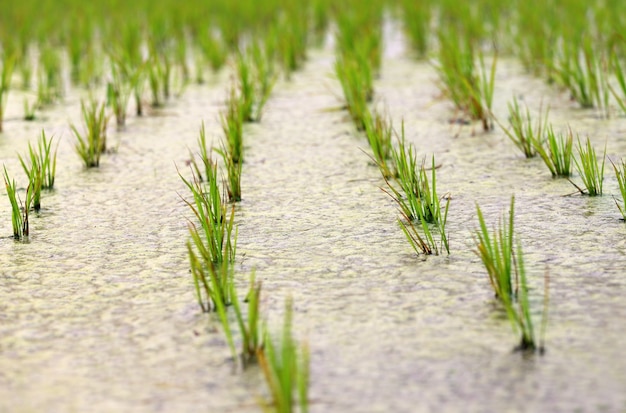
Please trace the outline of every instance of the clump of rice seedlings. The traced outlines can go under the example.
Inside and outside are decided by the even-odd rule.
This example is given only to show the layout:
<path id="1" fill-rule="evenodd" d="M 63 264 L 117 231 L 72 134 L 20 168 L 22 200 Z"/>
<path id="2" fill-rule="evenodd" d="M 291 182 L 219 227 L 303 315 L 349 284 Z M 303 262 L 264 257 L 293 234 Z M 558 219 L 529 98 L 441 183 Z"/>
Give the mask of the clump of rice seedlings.
<path id="1" fill-rule="evenodd" d="M 237 55 L 236 67 L 239 90 L 238 98 L 240 107 L 239 108 L 242 117 L 245 122 L 249 122 L 253 120 L 253 108 L 255 96 L 252 68 L 248 58 L 245 54 L 240 52 Z"/>
<path id="2" fill-rule="evenodd" d="M 44 130 L 42 130 L 37 146 L 36 151 L 29 142 L 28 149 L 29 164 L 22 156 L 18 154 L 19 160 L 26 174 L 29 176 L 34 169 L 38 171 L 42 189 L 52 189 L 54 185 L 56 170 L 56 166 L 57 148 L 52 154 L 52 144 L 53 138 L 47 139 Z"/>
<path id="3" fill-rule="evenodd" d="M 14 59 L 12 55 L 9 55 L 5 52 L 2 58 L 2 65 L 0 69 L 0 132 L 2 132 L 3 128 L 4 110 L 6 106 L 7 98 L 10 86 L 14 65 Z"/>
<path id="4" fill-rule="evenodd" d="M 258 353 L 262 349 L 263 344 L 260 327 L 260 309 L 259 311 L 261 288 L 261 283 L 256 281 L 254 271 L 250 277 L 250 285 L 248 293 L 244 301 L 247 303 L 247 318 L 245 321 L 243 311 L 233 284 L 233 290 L 231 293 L 232 301 L 242 339 L 242 351 L 241 356 L 244 367 L 255 361 Z"/>
<path id="5" fill-rule="evenodd" d="M 596 107 L 602 110 L 608 110 L 608 104 L 609 92 L 608 81 L 603 68 L 603 58 L 598 56 L 597 52 L 589 37 L 585 37 L 581 42 L 570 42 L 564 41 L 561 48 L 562 53 L 557 56 L 553 69 L 558 81 L 570 92 L 572 99 L 577 101 L 584 108 L 591 108 Z"/>
<path id="6" fill-rule="evenodd" d="M 70 126 L 77 139 L 75 148 L 87 168 L 99 167 L 100 155 L 106 151 L 106 130 L 108 119 L 105 113 L 105 103 L 99 105 L 94 101 L 87 105 L 81 100 L 81 109 L 86 130 L 85 133 L 80 133 L 74 124 Z"/>
<path id="7" fill-rule="evenodd" d="M 39 105 L 49 105 L 53 103 L 62 96 L 62 92 L 61 59 L 58 52 L 52 46 L 46 45 L 41 49 L 40 62 L 38 69 L 38 77 L 37 92 Z"/>
<path id="8" fill-rule="evenodd" d="M 395 175 L 393 169 L 391 160 L 393 147 L 392 142 L 392 133 L 393 129 L 390 120 L 376 112 L 373 115 L 367 112 L 364 123 L 365 127 L 365 131 L 370 147 L 372 151 L 374 160 L 381 170 L 383 177 L 389 178 Z"/>
<path id="9" fill-rule="evenodd" d="M 608 85 L 609 89 L 622 111 L 626 113 L 626 76 L 625 76 L 621 61 L 622 51 L 612 50 L 609 55 L 609 71 L 614 74 L 620 94 L 611 84 Z"/>
<path id="10" fill-rule="evenodd" d="M 207 33 L 205 32 L 198 35 L 196 39 L 196 43 L 200 50 L 199 58 L 196 59 L 197 64 L 196 75 L 196 81 L 199 83 L 203 83 L 204 79 L 203 75 L 205 62 L 207 61 L 214 73 L 218 71 L 224 66 L 228 56 L 228 50 L 220 39 L 216 34 L 211 32 Z"/>
<path id="11" fill-rule="evenodd" d="M 573 148 L 573 135 L 571 129 L 565 134 L 556 135 L 551 125 L 546 130 L 546 139 L 544 143 L 537 141 L 535 143 L 535 149 L 551 172 L 553 178 L 560 177 L 567 177 L 571 176 L 571 163 Z"/>
<path id="12" fill-rule="evenodd" d="M 106 99 L 107 105 L 111 107 L 115 116 L 118 128 L 125 126 L 127 108 L 133 88 L 131 83 L 132 75 L 132 71 L 124 61 L 111 57 L 111 79 L 107 84 L 107 94 Z"/>
<path id="13" fill-rule="evenodd" d="M 432 6 L 430 1 L 418 1 L 404 0 L 401 2 L 402 8 L 402 13 L 404 25 L 404 30 L 408 37 L 412 47 L 419 58 L 425 58 L 428 48 L 431 16 L 432 12 Z"/>
<path id="14" fill-rule="evenodd" d="M 298 3 L 293 3 L 293 6 L 285 8 L 283 13 L 279 16 L 274 27 L 274 34 L 276 41 L 276 51 L 278 59 L 287 79 L 291 79 L 291 74 L 302 66 L 306 59 L 306 54 L 309 25 L 309 17 L 304 7 L 298 7 Z"/>
<path id="15" fill-rule="evenodd" d="M 621 214 L 623 219 L 626 220 L 626 162 L 622 159 L 620 165 L 617 165 L 611 161 L 618 183 L 622 199 L 623 206 L 618 203 L 617 199 L 614 198 L 616 204 Z"/>
<path id="16" fill-rule="evenodd" d="M 295 406 L 299 406 L 301 412 L 308 412 L 309 362 L 309 349 L 304 345 L 299 346 L 293 337 L 292 330 L 292 300 L 288 299 L 286 305 L 283 328 L 279 339 L 273 338 L 265 325 L 263 336 L 263 346 L 257 353 L 257 358 L 263 372 L 272 400 L 266 407 L 278 413 L 290 413 L 295 410 Z"/>
<path id="17" fill-rule="evenodd" d="M 230 94 L 225 111 L 221 115 L 221 123 L 225 138 L 225 151 L 229 156 L 233 163 L 239 163 L 243 161 L 243 136 L 244 108 L 242 103 L 242 99 L 238 96 L 234 88 L 231 88 Z"/>
<path id="18" fill-rule="evenodd" d="M 436 180 L 436 166 L 434 156 L 432 158 L 432 165 L 430 169 L 430 177 L 423 161 L 418 168 L 415 154 L 411 145 L 407 150 L 404 140 L 404 131 L 402 131 L 402 138 L 399 143 L 398 148 L 393 150 L 393 157 L 396 168 L 396 180 L 399 190 L 387 179 L 386 180 L 389 191 L 385 191 L 398 204 L 403 218 L 398 221 L 401 228 L 407 239 L 417 254 L 437 255 L 444 250 L 449 254 L 449 244 L 446 232 L 447 217 L 450 201 L 448 197 L 444 208 L 441 207 L 441 202 L 437 193 Z M 421 227 L 421 233 L 417 230 L 416 222 Z M 437 234 L 439 238 L 439 242 L 434 238 Z"/>
<path id="19" fill-rule="evenodd" d="M 215 151 L 221 156 L 226 167 L 227 173 L 226 188 L 228 196 L 229 202 L 241 202 L 241 176 L 243 163 L 234 161 L 231 154 L 224 147 L 220 150 Z"/>
<path id="20" fill-rule="evenodd" d="M 24 98 L 23 102 L 24 114 L 23 120 L 28 121 L 32 121 L 36 119 L 36 115 L 35 112 L 37 107 L 37 103 L 36 101 L 31 103 L 28 98 Z"/>
<path id="21" fill-rule="evenodd" d="M 442 91 L 455 105 L 461 111 L 466 114 L 473 120 L 480 120 L 485 131 L 492 129 L 491 115 L 497 58 L 493 58 L 490 70 L 486 70 L 483 54 L 479 51 L 477 66 L 474 46 L 470 39 L 462 39 L 457 32 L 440 30 L 439 35 L 439 46 L 438 63 L 436 67 L 441 84 Z"/>
<path id="22" fill-rule="evenodd" d="M 154 52 L 148 61 L 147 69 L 148 75 L 148 82 L 152 96 L 152 101 L 151 106 L 155 108 L 163 107 L 165 100 L 169 99 L 170 93 L 171 71 L 172 67 L 168 56 L 164 54 L 158 54 Z"/>
<path id="23" fill-rule="evenodd" d="M 357 130 L 365 130 L 365 119 L 368 113 L 367 103 L 373 98 L 373 81 L 371 68 L 366 59 L 359 55 L 354 56 L 339 56 L 336 61 L 335 66 L 335 71 L 342 88 L 348 112 Z"/>
<path id="24" fill-rule="evenodd" d="M 521 336 L 519 345 L 515 349 L 516 351 L 533 352 L 538 349 L 542 354 L 544 350 L 543 345 L 537 346 L 530 309 L 530 305 L 528 297 L 526 276 L 521 245 L 518 241 L 516 255 L 515 256 L 516 260 L 514 264 L 519 281 L 519 286 L 516 297 L 517 301 L 517 305 L 515 305 L 513 296 L 509 295 L 503 295 L 502 301 L 514 331 Z M 544 319 L 541 327 L 545 326 L 546 309 L 544 306 Z"/>
<path id="25" fill-rule="evenodd" d="M 508 103 L 510 129 L 504 127 L 500 124 L 502 128 L 511 141 L 523 152 L 526 158 L 532 158 L 537 154 L 536 147 L 541 144 L 542 139 L 545 126 L 547 122 L 548 110 L 542 116 L 541 109 L 538 120 L 533 124 L 528 106 L 524 114 L 520 108 L 517 99 L 513 98 L 513 103 Z"/>
<path id="26" fill-rule="evenodd" d="M 18 198 L 16 191 L 16 185 L 15 180 L 10 179 L 5 165 L 4 168 L 4 180 L 8 198 L 11 204 L 12 216 L 12 221 L 13 235 L 16 240 L 21 240 L 29 236 L 28 207 L 28 205 L 24 206 Z"/>
<path id="27" fill-rule="evenodd" d="M 271 54 L 267 49 L 269 47 L 261 47 L 261 43 L 255 42 L 251 47 L 250 53 L 254 67 L 255 89 L 255 109 L 254 120 L 259 123 L 262 117 L 263 109 L 268 100 L 276 80 L 276 75 L 271 58 Z"/>
<path id="28" fill-rule="evenodd" d="M 514 277 L 516 274 L 515 264 L 520 262 L 521 257 L 517 257 L 514 242 L 514 197 L 512 197 L 510 206 L 508 223 L 500 221 L 498 227 L 494 229 L 492 233 L 488 230 L 480 206 L 476 206 L 480 229 L 475 232 L 476 253 L 483 263 L 487 271 L 490 283 L 497 298 L 504 302 L 512 300 L 512 296 L 518 292 L 514 290 Z"/>
<path id="29" fill-rule="evenodd" d="M 602 158 L 602 162 L 600 166 L 594 149 L 591 144 L 589 138 L 587 138 L 584 148 L 579 138 L 577 148 L 578 158 L 575 158 L 575 162 L 576 168 L 581 178 L 589 196 L 598 196 L 602 195 L 603 180 L 606 155 L 606 145 Z"/>
<path id="30" fill-rule="evenodd" d="M 226 305 L 231 302 L 232 264 L 235 258 L 237 233 L 234 229 L 234 207 L 228 211 L 228 207 L 222 200 L 217 181 L 215 165 L 212 170 L 212 179 L 207 182 L 208 191 L 195 174 L 191 180 L 186 180 L 179 171 L 179 176 L 191 192 L 194 201 L 183 199 L 192 211 L 200 225 L 190 221 L 189 226 L 191 240 L 188 244 L 188 250 L 193 278 L 199 303 L 203 311 L 218 310 L 218 301 Z"/>

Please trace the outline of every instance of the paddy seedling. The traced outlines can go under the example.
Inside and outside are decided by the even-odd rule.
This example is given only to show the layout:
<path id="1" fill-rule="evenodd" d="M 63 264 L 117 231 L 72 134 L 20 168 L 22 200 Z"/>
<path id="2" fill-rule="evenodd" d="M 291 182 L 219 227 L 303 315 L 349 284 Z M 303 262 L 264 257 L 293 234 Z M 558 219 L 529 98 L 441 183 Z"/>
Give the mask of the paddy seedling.
<path id="1" fill-rule="evenodd" d="M 366 136 L 373 154 L 373 159 L 379 167 L 383 177 L 390 178 L 395 175 L 395 171 L 392 171 L 392 152 L 393 148 L 392 141 L 393 128 L 390 120 L 377 112 L 371 114 L 367 111 L 364 121 Z"/>
<path id="2" fill-rule="evenodd" d="M 239 52 L 237 55 L 236 65 L 237 81 L 238 79 L 239 92 L 238 96 L 241 114 L 244 121 L 247 122 L 254 120 L 253 113 L 253 107 L 255 99 L 255 90 L 253 78 L 252 67 L 250 60 L 246 54 Z"/>
<path id="3" fill-rule="evenodd" d="M 198 34 L 197 40 L 197 44 L 201 52 L 202 59 L 198 59 L 199 64 L 204 65 L 204 61 L 208 62 L 214 73 L 218 71 L 225 65 L 228 55 L 228 51 L 222 40 L 212 32 L 207 33 L 206 32 Z M 197 79 L 200 83 L 202 79 L 203 68 L 199 66 L 196 72 Z"/>
<path id="4" fill-rule="evenodd" d="M 534 141 L 536 151 L 540 156 L 550 171 L 553 178 L 560 177 L 567 177 L 571 176 L 571 164 L 573 149 L 573 135 L 570 128 L 566 134 L 556 134 L 550 125 L 546 130 L 546 139 L 544 142 Z"/>
<path id="5" fill-rule="evenodd" d="M 58 144 L 53 154 L 52 149 L 52 138 L 48 140 L 43 129 L 36 149 L 29 143 L 28 148 L 28 155 L 24 157 L 18 154 L 19 161 L 28 177 L 31 184 L 35 189 L 39 188 L 39 194 L 42 189 L 52 189 L 54 185 L 56 170 L 56 160 Z M 34 202 L 35 211 L 39 209 L 38 202 Z"/>
<path id="6" fill-rule="evenodd" d="M 93 101 L 88 104 L 81 100 L 81 108 L 85 131 L 84 133 L 80 133 L 74 124 L 70 126 L 77 140 L 75 148 L 87 168 L 99 167 L 100 155 L 106 151 L 106 131 L 108 119 L 105 113 L 105 103 L 99 104 Z"/>
<path id="7" fill-rule="evenodd" d="M 244 313 L 233 284 L 231 295 L 233 305 L 237 319 L 242 341 L 242 351 L 241 356 L 244 367 L 256 360 L 256 356 L 263 346 L 260 325 L 260 305 L 261 283 L 256 281 L 254 271 L 250 276 L 250 285 L 248 293 L 244 301 L 247 305 L 246 319 L 244 319 Z"/>
<path id="8" fill-rule="evenodd" d="M 528 106 L 524 113 L 520 108 L 518 101 L 515 97 L 512 103 L 508 103 L 509 117 L 510 128 L 505 128 L 496 120 L 511 141 L 515 144 L 518 149 L 523 152 L 526 158 L 532 158 L 537 154 L 536 147 L 540 145 L 543 138 L 544 128 L 547 123 L 548 109 L 544 115 L 540 109 L 538 120 L 533 124 Z"/>
<path id="9" fill-rule="evenodd" d="M 8 94 L 10 87 L 11 79 L 13 71 L 14 65 L 14 58 L 12 55 L 8 55 L 6 51 L 2 57 L 0 72 L 0 132 L 2 132 L 3 128 L 4 111 L 6 106 Z"/>
<path id="10" fill-rule="evenodd" d="M 579 138 L 577 148 L 578 156 L 575 160 L 576 168 L 581 178 L 589 196 L 598 196 L 602 195 L 603 182 L 605 161 L 606 157 L 606 145 L 605 147 L 601 163 L 600 165 L 594 149 L 591 144 L 588 137 L 584 146 L 581 143 Z"/>
<path id="11" fill-rule="evenodd" d="M 514 240 L 514 197 L 512 197 L 509 213 L 508 224 L 501 219 L 497 227 L 490 233 L 485 222 L 481 209 L 477 204 L 476 207 L 479 223 L 479 229 L 475 231 L 476 254 L 481 260 L 487 271 L 490 283 L 497 297 L 504 303 L 513 301 L 513 295 L 517 293 L 517 286 L 513 282 L 517 283 L 517 273 L 516 263 L 519 263 L 521 258 L 516 256 Z"/>
<path id="12" fill-rule="evenodd" d="M 493 58 L 490 70 L 486 68 L 482 52 L 477 53 L 479 57 L 475 57 L 474 46 L 469 39 L 462 39 L 458 33 L 450 30 L 439 30 L 439 44 L 438 63 L 435 67 L 438 73 L 442 91 L 455 105 L 461 111 L 474 120 L 480 120 L 485 131 L 492 129 L 491 115 L 497 58 Z"/>
<path id="13" fill-rule="evenodd" d="M 343 92 L 347 110 L 357 130 L 365 130 L 365 119 L 369 110 L 367 104 L 373 98 L 373 81 L 371 68 L 366 59 L 362 56 L 339 56 L 336 61 L 335 66 L 335 73 L 341 85 Z"/>
<path id="14" fill-rule="evenodd" d="M 264 48 L 260 43 L 256 42 L 251 46 L 250 52 L 254 68 L 255 90 L 256 97 L 255 100 L 255 109 L 254 120 L 260 123 L 263 113 L 263 109 L 269 98 L 277 78 L 271 57 L 271 53 L 266 45 Z"/>
<path id="15" fill-rule="evenodd" d="M 224 153 L 228 155 L 233 164 L 237 164 L 243 162 L 243 125 L 245 112 L 244 104 L 234 88 L 231 88 L 229 97 L 226 103 L 226 110 L 221 113 L 220 119 L 225 138 Z"/>
<path id="16" fill-rule="evenodd" d="M 31 103 L 28 98 L 25 97 L 23 101 L 24 115 L 23 119 L 26 121 L 32 121 L 36 119 L 36 115 L 35 112 L 37 107 L 37 103 L 36 101 Z"/>
<path id="17" fill-rule="evenodd" d="M 428 45 L 430 33 L 430 27 L 432 11 L 432 5 L 430 1 L 418 1 L 405 0 L 401 1 L 404 30 L 418 58 L 424 58 L 428 50 Z"/>
<path id="18" fill-rule="evenodd" d="M 623 219 L 626 220 L 626 162 L 622 159 L 619 165 L 617 165 L 610 160 L 614 170 L 619 187 L 622 198 L 622 206 L 614 196 L 614 199 Z"/>
<path id="19" fill-rule="evenodd" d="M 117 59 L 110 55 L 111 63 L 111 79 L 107 84 L 106 101 L 108 106 L 112 107 L 116 120 L 117 126 L 122 128 L 125 124 L 127 107 L 133 90 L 131 79 L 132 72 L 122 59 Z"/>
<path id="20" fill-rule="evenodd" d="M 306 413 L 308 409 L 309 363 L 309 352 L 306 345 L 298 345 L 292 334 L 292 302 L 289 298 L 286 303 L 283 328 L 279 339 L 272 337 L 267 326 L 264 326 L 263 341 L 263 347 L 257 352 L 257 358 L 263 372 L 272 400 L 266 407 L 278 413 L 292 413 L 298 405 L 301 412 Z"/>
<path id="21" fill-rule="evenodd" d="M 43 45 L 41 51 L 38 69 L 38 77 L 37 92 L 39 105 L 49 105 L 53 103 L 62 96 L 62 73 L 61 58 L 58 51 L 50 45 Z"/>
<path id="22" fill-rule="evenodd" d="M 17 190 L 15 180 L 10 178 L 5 165 L 4 168 L 4 180 L 7 193 L 11 206 L 12 214 L 12 223 L 13 235 L 15 239 L 20 240 L 29 235 L 28 210 L 28 206 L 22 204 L 18 197 L 16 192 Z"/>
<path id="23" fill-rule="evenodd" d="M 243 163 L 234 161 L 232 155 L 224 144 L 223 144 L 221 149 L 215 151 L 222 157 L 227 173 L 226 186 L 229 202 L 237 202 L 241 201 L 241 179 Z"/>

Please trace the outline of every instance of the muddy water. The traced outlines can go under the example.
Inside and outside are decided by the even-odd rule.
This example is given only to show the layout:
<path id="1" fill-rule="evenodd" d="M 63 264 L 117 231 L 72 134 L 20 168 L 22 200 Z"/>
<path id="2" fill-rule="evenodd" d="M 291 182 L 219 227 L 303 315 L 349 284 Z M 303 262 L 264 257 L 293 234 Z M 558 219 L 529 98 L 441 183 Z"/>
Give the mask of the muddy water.
<path id="1" fill-rule="evenodd" d="M 567 181 L 552 180 L 540 160 L 525 160 L 500 132 L 482 134 L 478 128 L 450 126 L 454 111 L 439 95 L 432 66 L 405 58 L 402 47 L 393 42 L 376 88 L 379 107 L 387 109 L 397 126 L 404 118 L 407 137 L 422 155 L 435 154 L 440 165 L 438 188 L 452 195 L 449 223 L 452 255 L 423 260 L 415 257 L 396 224 L 395 204 L 378 188 L 382 183 L 377 170 L 368 163 L 365 139 L 353 130 L 344 112 L 332 110 L 341 105 L 340 90 L 332 75 L 332 51 L 313 52 L 307 66 L 288 83 L 279 81 L 262 123 L 247 127 L 242 203 L 238 206 L 240 285 L 245 286 L 245 273 L 254 267 L 264 284 L 263 309 L 272 325 L 280 322 L 284 298 L 293 295 L 297 336 L 308 341 L 312 355 L 311 412 L 545 411 L 616 412 L 626 411 L 626 385 L 624 277 L 626 229 L 610 195 L 599 198 L 568 196 L 574 189 Z M 219 411 L 236 412 L 261 411 L 255 401 L 265 392 L 256 369 L 233 373 L 228 351 L 215 320 L 199 313 L 192 289 L 185 252 L 187 211 L 176 192 L 185 193 L 174 165 L 183 166 L 196 142 L 200 121 L 205 120 L 210 137 L 220 136 L 217 118 L 226 84 L 219 82 L 191 89 L 155 116 L 130 120 L 125 132 L 113 133 L 110 140 L 119 150 L 103 158 L 99 170 L 84 171 L 73 149 L 67 121 L 80 119 L 77 91 L 35 123 L 19 122 L 21 100 L 16 92 L 0 142 L 0 159 L 18 180 L 23 179 L 14 152 L 23 152 L 42 127 L 60 137 L 57 189 L 43 199 L 43 211 L 32 220 L 31 243 L 20 244 L 7 237 L 0 239 L 0 411 L 23 412 L 54 411 Z M 545 269 L 550 273 L 550 317 L 544 357 L 525 357 L 512 351 L 518 340 L 493 299 L 482 264 L 471 252 L 476 203 L 480 204 L 488 221 L 495 222 L 514 193 L 516 197 L 516 223 L 523 243 L 537 323 L 540 317 Z M 537 108 L 541 101 L 549 103 L 554 125 L 571 124 L 614 158 L 626 155 L 623 117 L 601 120 L 593 112 L 577 110 L 565 95 L 526 75 L 514 61 L 501 61 L 497 77 L 496 114 L 506 116 L 506 101 L 516 93 Z M 11 235 L 7 200 L 0 203 L 0 232 Z M 615 179 L 607 170 L 606 193 L 618 194 Z"/>

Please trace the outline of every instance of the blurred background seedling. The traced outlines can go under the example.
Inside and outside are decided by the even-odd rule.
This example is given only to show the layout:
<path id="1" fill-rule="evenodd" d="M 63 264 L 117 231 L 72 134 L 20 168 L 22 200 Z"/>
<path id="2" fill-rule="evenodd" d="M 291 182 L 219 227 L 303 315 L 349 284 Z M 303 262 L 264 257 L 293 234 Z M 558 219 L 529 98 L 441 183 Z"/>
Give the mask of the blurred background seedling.
<path id="1" fill-rule="evenodd" d="M 587 195 L 592 196 L 598 196 L 602 195 L 604 175 L 604 169 L 606 157 L 606 145 L 602 157 L 602 162 L 600 163 L 596 155 L 595 149 L 592 146 L 588 137 L 584 146 L 581 143 L 579 138 L 578 140 L 577 149 L 578 157 L 575 158 L 575 164 L 579 175 L 583 182 Z"/>

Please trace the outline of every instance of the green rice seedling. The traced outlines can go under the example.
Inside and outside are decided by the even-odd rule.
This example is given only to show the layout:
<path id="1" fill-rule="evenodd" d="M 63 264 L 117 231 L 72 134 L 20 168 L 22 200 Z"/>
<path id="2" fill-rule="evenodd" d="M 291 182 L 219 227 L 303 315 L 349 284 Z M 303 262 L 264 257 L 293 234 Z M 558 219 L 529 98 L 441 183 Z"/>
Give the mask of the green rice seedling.
<path id="1" fill-rule="evenodd" d="M 131 70 L 121 59 L 110 56 L 111 62 L 111 79 L 107 84 L 107 94 L 106 99 L 107 105 L 111 107 L 115 116 L 118 128 L 125 126 L 127 106 L 132 93 Z"/>
<path id="2" fill-rule="evenodd" d="M 49 45 L 43 45 L 41 50 L 40 63 L 38 69 L 38 82 L 37 86 L 38 104 L 43 106 L 52 104 L 62 96 L 61 59 L 57 50 Z"/>
<path id="3" fill-rule="evenodd" d="M 30 174 L 34 168 L 40 171 L 39 172 L 42 189 L 52 189 L 54 185 L 56 170 L 56 160 L 58 145 L 54 152 L 51 151 L 53 138 L 47 139 L 44 130 L 42 130 L 37 146 L 37 150 L 34 149 L 29 142 L 28 147 L 29 151 L 28 155 L 30 163 L 27 163 L 25 158 L 18 154 L 19 160 L 26 174 L 30 176 Z"/>
<path id="4" fill-rule="evenodd" d="M 37 106 L 37 102 L 34 102 L 30 103 L 28 99 L 29 98 L 24 98 L 23 103 L 24 111 L 24 115 L 23 119 L 26 121 L 34 121 L 36 118 L 35 111 Z"/>
<path id="5" fill-rule="evenodd" d="M 570 42 L 564 41 L 562 45 L 562 53 L 558 56 L 553 70 L 559 82 L 568 89 L 573 99 L 577 101 L 583 108 L 591 108 L 596 107 L 604 111 L 608 110 L 609 88 L 607 78 L 604 72 L 604 58 L 598 55 L 595 47 L 588 36 L 580 42 Z"/>
<path id="6" fill-rule="evenodd" d="M 204 60 L 208 62 L 214 73 L 218 71 L 225 65 L 228 55 L 228 50 L 218 36 L 211 32 L 207 33 L 202 33 L 198 35 L 197 42 Z M 203 70 L 199 67 L 196 74 L 198 76 L 202 76 Z M 205 65 L 203 61 L 201 65 Z"/>
<path id="7" fill-rule="evenodd" d="M 237 164 L 243 162 L 243 132 L 244 112 L 241 101 L 234 88 L 231 88 L 230 94 L 225 111 L 221 115 L 221 124 L 225 137 L 225 151 L 229 156 L 232 163 Z"/>
<path id="8" fill-rule="evenodd" d="M 524 154 L 526 158 L 532 158 L 537 154 L 536 147 L 541 144 L 542 139 L 545 126 L 547 123 L 548 110 L 542 115 L 541 109 L 538 120 L 533 125 L 529 109 L 526 106 L 526 113 L 523 114 L 515 97 L 512 104 L 508 102 L 510 128 L 505 128 L 496 120 L 509 138 Z"/>
<path id="9" fill-rule="evenodd" d="M 450 31 L 439 30 L 439 50 L 437 70 L 441 84 L 442 91 L 455 105 L 458 109 L 465 113 L 472 119 L 482 121 L 484 131 L 492 130 L 491 117 L 491 109 L 493 97 L 497 57 L 494 57 L 489 72 L 485 67 L 483 54 L 479 52 L 478 57 L 479 66 L 476 66 L 474 48 L 470 39 L 461 39 L 458 33 Z"/>
<path id="10" fill-rule="evenodd" d="M 253 113 L 253 107 L 255 99 L 255 89 L 251 64 L 247 55 L 241 52 L 238 52 L 236 63 L 239 92 L 238 98 L 239 100 L 239 110 L 244 121 L 247 122 L 254 120 Z"/>
<path id="11" fill-rule="evenodd" d="M 229 202 L 241 202 L 241 179 L 243 162 L 235 162 L 232 155 L 229 151 L 227 145 L 223 144 L 221 149 L 215 151 L 222 157 L 227 172 L 226 189 L 227 191 Z"/>
<path id="12" fill-rule="evenodd" d="M 409 0 L 404 0 L 401 2 L 402 8 L 402 13 L 404 25 L 404 30 L 410 41 L 413 49 L 419 58 L 425 57 L 428 49 L 428 45 L 430 29 L 430 25 L 432 12 L 432 5 L 430 0 L 413 1 Z"/>
<path id="13" fill-rule="evenodd" d="M 624 73 L 624 69 L 621 62 L 622 50 L 617 50 L 617 44 L 615 44 L 609 54 L 609 70 L 614 76 L 617 82 L 617 86 L 619 87 L 619 92 L 610 84 L 608 85 L 610 92 L 614 97 L 619 106 L 625 114 L 626 112 L 626 77 Z M 622 38 L 619 39 L 623 42 Z"/>
<path id="14" fill-rule="evenodd" d="M 520 262 L 521 257 L 516 257 L 514 238 L 514 197 L 512 197 L 509 213 L 508 225 L 501 220 L 497 228 L 495 228 L 491 234 L 487 228 L 481 209 L 477 204 L 476 208 L 480 227 L 475 233 L 476 254 L 482 261 L 487 271 L 490 283 L 495 293 L 496 297 L 505 303 L 513 301 L 513 296 L 516 292 L 517 287 L 513 282 L 517 282 L 514 278 L 516 271 L 515 265 Z"/>
<path id="15" fill-rule="evenodd" d="M 260 309 L 259 311 L 261 288 L 261 283 L 256 281 L 254 271 L 250 276 L 250 284 L 249 291 L 244 301 L 247 302 L 247 320 L 244 320 L 244 315 L 236 292 L 233 284 L 233 289 L 231 293 L 232 301 L 241 335 L 242 339 L 242 351 L 241 356 L 244 367 L 256 360 L 256 356 L 263 346 L 260 325 Z"/>
<path id="16" fill-rule="evenodd" d="M 582 145 L 579 138 L 577 148 L 578 158 L 575 158 L 575 162 L 576 168 L 581 178 L 589 196 L 598 196 L 602 195 L 603 180 L 606 155 L 606 145 L 605 147 L 601 165 L 600 165 L 594 149 L 591 144 L 589 138 L 587 138 L 585 146 Z"/>
<path id="17" fill-rule="evenodd" d="M 620 165 L 616 165 L 612 160 L 610 160 L 614 170 L 619 187 L 622 198 L 623 207 L 619 202 L 614 197 L 614 199 L 623 219 L 626 220 L 626 162 L 622 159 Z"/>
<path id="18" fill-rule="evenodd" d="M 372 115 L 366 111 L 366 116 L 364 120 L 365 130 L 368 141 L 373 154 L 373 158 L 380 169 L 383 177 L 388 178 L 395 176 L 393 169 L 391 160 L 393 147 L 392 142 L 392 134 L 393 128 L 389 119 L 376 112 Z"/>
<path id="19" fill-rule="evenodd" d="M 307 346 L 298 346 L 292 334 L 292 302 L 289 298 L 286 303 L 284 322 L 280 341 L 270 335 L 267 326 L 264 327 L 263 340 L 263 346 L 257 354 L 257 358 L 263 372 L 272 400 L 266 407 L 278 413 L 291 413 L 295 411 L 295 407 L 299 406 L 301 412 L 308 412 L 309 361 L 309 352 Z"/>
<path id="20" fill-rule="evenodd" d="M 15 239 L 20 240 L 29 235 L 28 213 L 28 209 L 21 204 L 16 193 L 16 185 L 15 180 L 10 179 L 5 165 L 4 167 L 4 180 L 12 211 L 12 221 L 13 235 Z"/>
<path id="21" fill-rule="evenodd" d="M 14 60 L 13 56 L 6 53 L 3 54 L 2 61 L 2 66 L 0 69 L 0 132 L 2 132 L 3 128 L 4 111 L 6 106 L 8 94 L 10 86 L 14 65 Z"/>
<path id="22" fill-rule="evenodd" d="M 105 114 L 105 103 L 99 105 L 94 101 L 87 105 L 81 100 L 81 109 L 86 130 L 85 134 L 81 134 L 75 126 L 71 124 L 71 128 L 77 139 L 75 148 L 87 168 L 99 167 L 100 155 L 106 151 L 106 130 L 108 118 Z"/>
<path id="23" fill-rule="evenodd" d="M 550 171 L 553 178 L 560 177 L 567 177 L 571 176 L 571 163 L 573 148 L 573 136 L 570 128 L 565 136 L 562 134 L 556 135 L 551 125 L 546 130 L 546 141 L 542 143 L 538 141 L 534 142 L 536 151 L 540 156 Z"/>
<path id="24" fill-rule="evenodd" d="M 147 65 L 148 81 L 152 96 L 152 101 L 151 106 L 155 108 L 162 107 L 165 101 L 169 98 L 170 92 L 171 63 L 168 57 L 164 55 L 153 54 L 149 60 Z"/>
<path id="25" fill-rule="evenodd" d="M 522 251 L 520 242 L 518 243 L 514 263 L 516 274 L 519 279 L 519 286 L 517 296 L 517 306 L 515 305 L 513 296 L 505 294 L 501 298 L 509 319 L 512 325 L 514 332 L 521 334 L 520 344 L 515 349 L 519 351 L 530 351 L 534 352 L 537 348 L 532 320 L 530 312 L 530 307 L 527 290 L 527 283 Z M 540 350 L 543 351 L 543 345 Z"/>
<path id="26" fill-rule="evenodd" d="M 187 180 L 179 173 L 180 177 L 191 192 L 194 201 L 189 201 L 181 197 L 190 208 L 198 220 L 200 227 L 199 231 L 195 224 L 190 221 L 190 232 L 203 264 L 207 269 L 211 264 L 218 265 L 226 261 L 234 261 L 236 250 L 236 231 L 234 231 L 234 207 L 228 213 L 228 206 L 223 202 L 219 192 L 216 180 L 209 182 L 209 188 L 207 192 L 199 179 L 194 175 L 191 180 Z"/>
<path id="27" fill-rule="evenodd" d="M 373 81 L 371 68 L 368 64 L 366 59 L 361 56 L 352 57 L 350 56 L 339 56 L 336 61 L 335 66 L 335 70 L 337 77 L 340 82 L 346 103 L 346 107 L 357 130 L 365 130 L 365 121 L 368 111 L 367 102 L 371 101 L 373 94 Z"/>
<path id="28" fill-rule="evenodd" d="M 251 47 L 250 52 L 254 66 L 254 73 L 256 94 L 254 119 L 256 122 L 260 122 L 262 117 L 264 107 L 268 100 L 276 81 L 276 75 L 272 61 L 270 57 L 271 55 L 267 46 L 263 48 L 259 42 L 255 42 Z"/>

